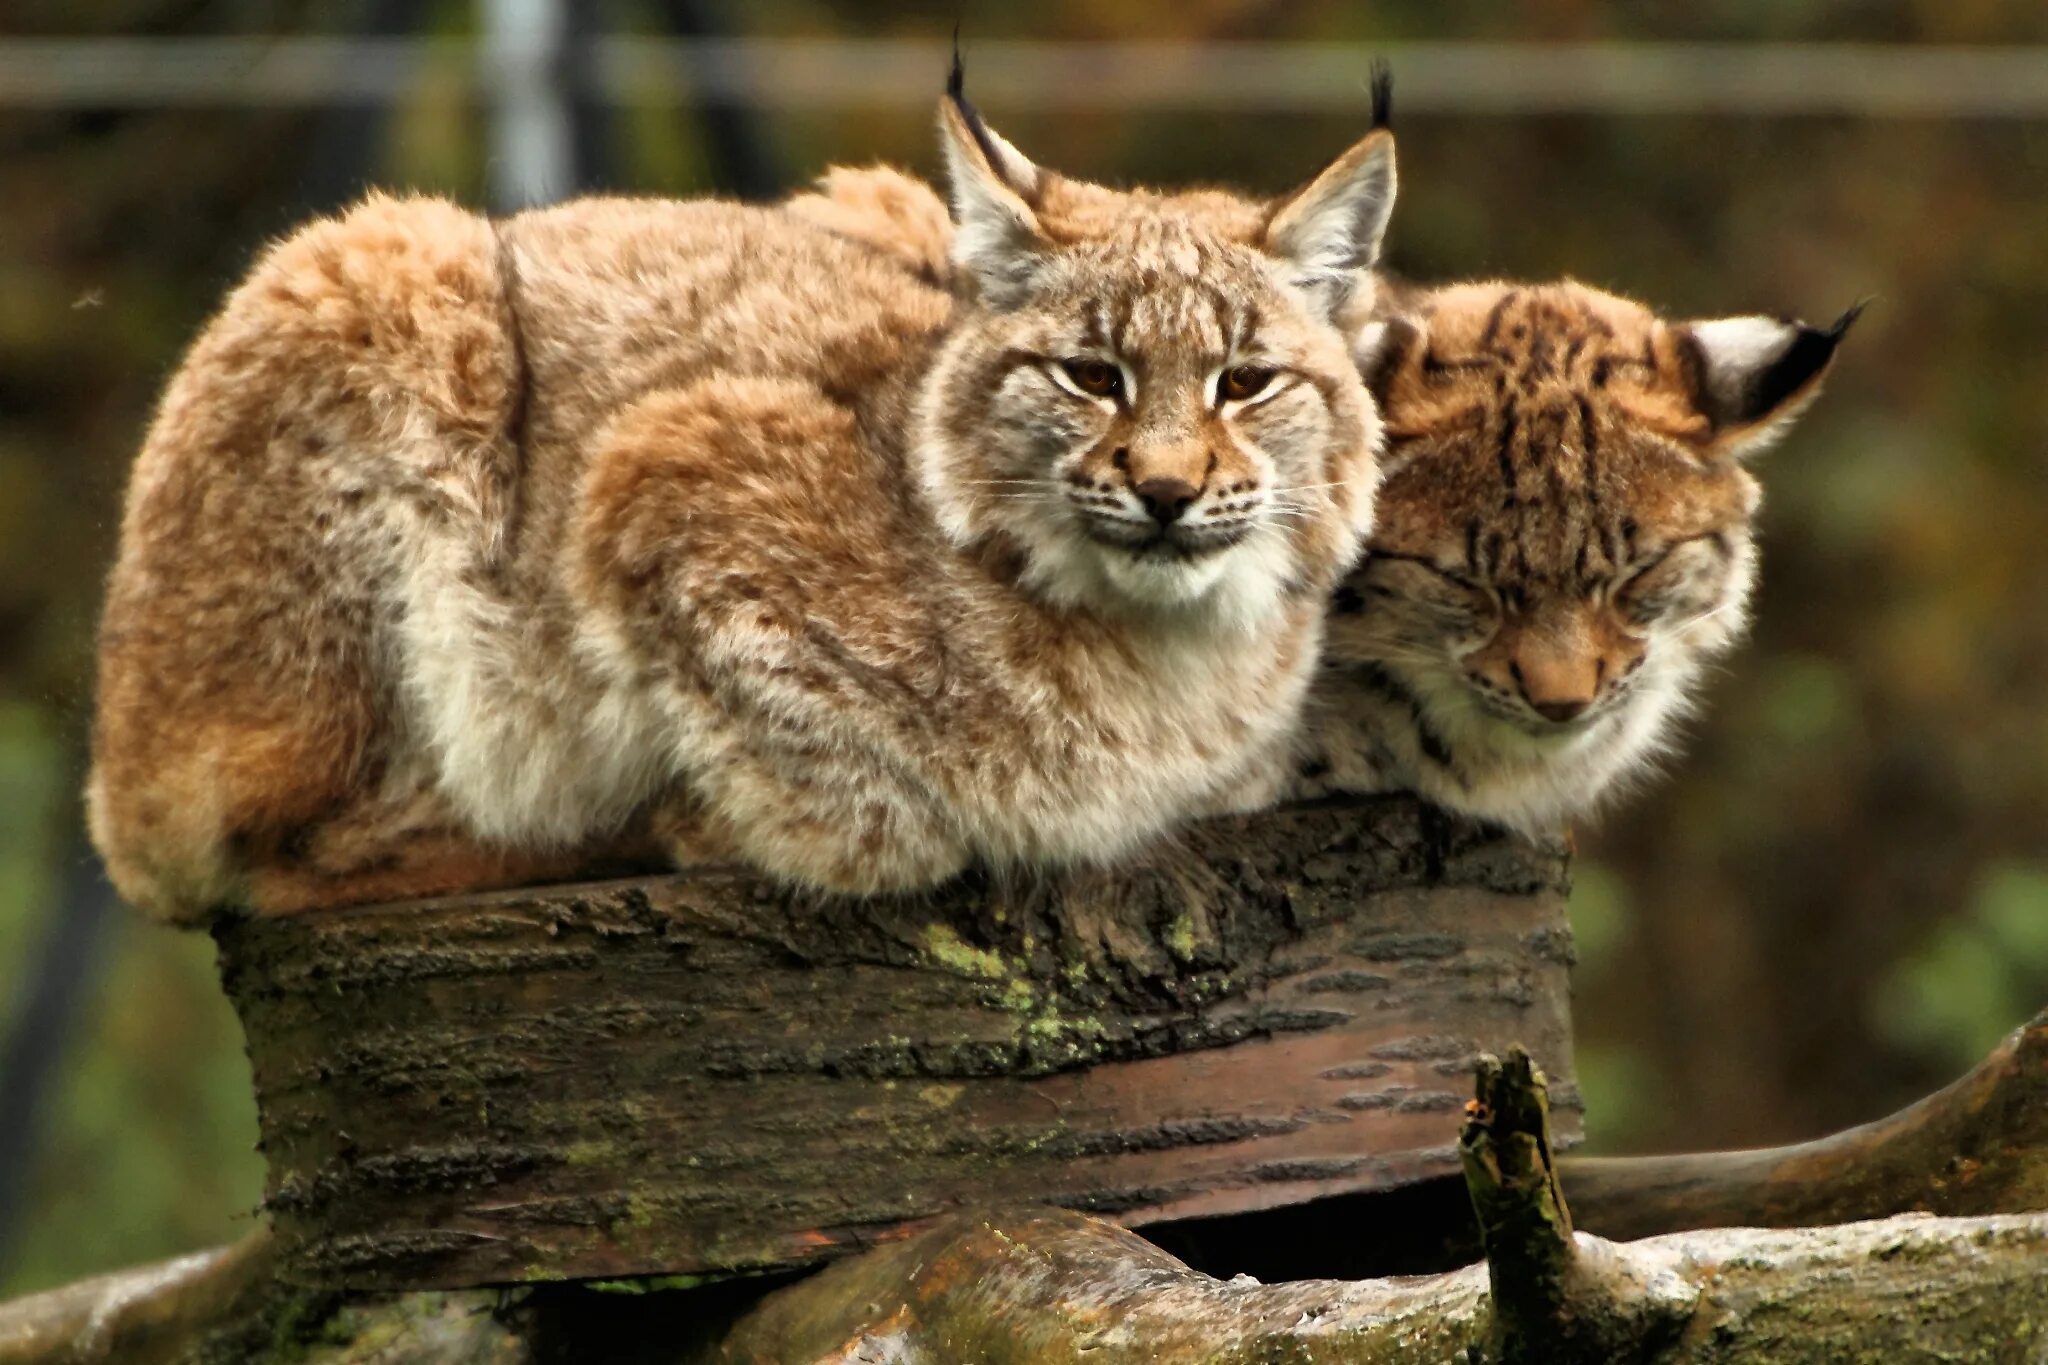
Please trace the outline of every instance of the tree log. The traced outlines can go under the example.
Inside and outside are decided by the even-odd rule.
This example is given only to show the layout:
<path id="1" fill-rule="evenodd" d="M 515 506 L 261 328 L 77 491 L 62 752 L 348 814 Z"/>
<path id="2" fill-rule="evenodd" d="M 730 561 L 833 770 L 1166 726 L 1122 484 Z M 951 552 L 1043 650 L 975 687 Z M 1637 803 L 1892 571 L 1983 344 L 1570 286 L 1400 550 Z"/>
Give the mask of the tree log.
<path id="1" fill-rule="evenodd" d="M 939 1364 L 973 1359 L 981 1365 L 1311 1360 L 1328 1365 L 1393 1365 L 1492 1359 L 1487 1269 L 1481 1265 L 1441 1276 L 1356 1282 L 1305 1281 L 1271 1286 L 1201 1276 L 1125 1230 L 1069 1213 L 1017 1214 L 966 1220 L 833 1267 L 768 1299 L 718 1344 L 692 1357 L 705 1365 Z M 1790 1365 L 1851 1360 L 1944 1360 L 2035 1365 L 2048 1341 L 2041 1308 L 2048 1285 L 2048 1215 L 1971 1219 L 1906 1218 L 1799 1232 L 1747 1229 L 1690 1233 L 1621 1246 L 1580 1234 L 1579 1253 L 1605 1261 L 1608 1275 L 1632 1277 L 1656 1288 L 1660 1339 L 1612 1360 Z"/>
<path id="2" fill-rule="evenodd" d="M 1951 1216 L 2048 1211 L 2048 1009 L 2007 1037 L 1983 1062 L 1954 1084 L 1886 1118 L 1813 1141 L 1770 1149 L 1635 1157 L 1560 1156 L 1556 1172 L 1578 1228 L 1618 1241 L 1707 1227 L 1809 1227 L 1920 1212 Z M 1150 1230 L 1151 1239 L 1204 1271 L 1225 1276 L 1243 1273 L 1270 1280 L 1325 1276 L 1352 1278 L 1433 1272 L 1469 1263 L 1482 1253 L 1466 1182 L 1454 1175 L 1371 1196 L 1339 1196 L 1253 1215 L 1190 1220 Z"/>
<path id="3" fill-rule="evenodd" d="M 1273 1207 L 1344 1191 L 1384 1189 L 1455 1170 L 1449 1127 L 1477 1052 L 1525 1041 L 1555 1073 L 1570 1076 L 1564 851 L 1452 820 L 1406 798 L 1323 803 L 1201 825 L 1150 857 L 1114 871 L 1010 883 L 970 879 L 927 896 L 828 901 L 794 896 L 729 870 L 225 923 L 217 930 L 224 980 L 249 1037 L 269 1178 L 266 1200 L 288 1276 L 328 1287 L 411 1289 L 527 1280 L 783 1267 L 861 1248 L 1016 1191 L 1132 1224 Z"/>
<path id="4" fill-rule="evenodd" d="M 827 1362 L 1077 1361 L 1314 1360 L 1327 1364 L 1532 1358 L 1565 1365 L 1567 1340 L 1595 1358 L 1659 1363 L 1944 1360 L 2035 1365 L 2048 1356 L 2048 1214 L 1951 1218 L 1912 1215 L 1830 1229 L 1695 1231 L 1620 1245 L 1568 1230 L 1570 1215 L 1550 1168 L 1531 1074 L 1514 1064 L 1481 1072 L 1481 1108 L 1469 1116 L 1460 1144 L 1488 1235 L 1489 1265 L 1416 1279 L 1272 1284 L 1207 1277 L 1108 1221 L 1042 1209 L 960 1217 L 791 1285 L 744 1280 L 691 1288 L 670 1280 L 540 1286 L 518 1291 L 346 1296 L 294 1289 L 277 1278 L 276 1248 L 260 1236 L 228 1250 L 112 1276 L 0 1308 L 0 1365 L 440 1365 L 450 1362 L 538 1365 L 599 1358 L 611 1365 L 823 1365 Z M 2039 1114 L 2048 1080 L 2032 1049 L 2047 1017 L 2013 1038 L 1971 1077 L 1998 1074 L 2003 1114 Z M 2048 1148 L 2011 1123 L 1996 1126 L 2013 1170 L 1972 1188 L 1972 1198 L 2035 1199 Z M 1408 1195 L 1398 1191 L 1345 1203 L 1357 1213 L 1353 1236 L 1369 1241 Z M 1934 1099 L 1980 1092 L 1966 1082 Z"/>

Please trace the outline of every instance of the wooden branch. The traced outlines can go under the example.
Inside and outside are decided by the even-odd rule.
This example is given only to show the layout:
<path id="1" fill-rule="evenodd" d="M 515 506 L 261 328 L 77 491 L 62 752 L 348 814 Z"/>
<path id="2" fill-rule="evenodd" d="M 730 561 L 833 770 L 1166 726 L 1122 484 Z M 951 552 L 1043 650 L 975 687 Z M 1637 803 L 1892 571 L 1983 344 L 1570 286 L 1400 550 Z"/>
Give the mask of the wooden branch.
<path id="1" fill-rule="evenodd" d="M 128 1271 L 97 1277 L 0 1307 L 0 1365 L 27 1365 L 54 1362 L 75 1365 L 120 1362 L 124 1365 L 170 1365 L 200 1358 L 209 1349 L 229 1361 L 276 1335 L 269 1330 L 273 1309 L 296 1296 L 276 1282 L 274 1248 L 267 1234 L 260 1233 L 235 1244 Z M 308 1304 L 315 1318 L 325 1317 L 334 1303 Z"/>
<path id="2" fill-rule="evenodd" d="M 1902 1218 L 1790 1233 L 1750 1228 L 1685 1234 L 1622 1245 L 1574 1231 L 1551 1153 L 1543 1078 L 1523 1052 L 1504 1063 L 1483 1058 L 1459 1148 L 1488 1259 L 1487 1267 L 1415 1279 L 1263 1286 L 1203 1277 L 1127 1234 L 1063 1214 L 1018 1213 L 964 1221 L 907 1245 L 876 1252 L 772 1295 L 698 1361 L 713 1365 L 976 1359 L 988 1365 L 1081 1359 L 1092 1365 L 1244 1359 L 1314 1359 L 1333 1365 L 1488 1359 L 1507 1365 L 1690 1362 L 1832 1362 L 1852 1358 L 2030 1360 L 2044 1342 L 2039 1306 L 2048 1299 L 2048 1215 L 1968 1219 Z"/>
<path id="3" fill-rule="evenodd" d="M 1087 1360 L 1090 1365 L 1223 1359 L 1312 1359 L 1331 1365 L 1466 1359 L 1570 1361 L 1579 1358 L 1728 1364 L 1872 1359 L 2033 1360 L 2044 1341 L 2038 1309 L 2048 1285 L 2048 1214 L 1962 1218 L 1904 1217 L 1822 1229 L 1699 1231 L 1620 1245 L 1568 1229 L 1571 1216 L 1545 1166 L 1536 1074 L 1515 1059 L 1487 1070 L 1461 1143 L 1495 1258 L 1492 1266 L 1411 1279 L 1262 1285 L 1207 1277 L 1108 1222 L 1046 1209 L 961 1217 L 769 1293 L 743 1281 L 690 1290 L 660 1279 L 615 1286 L 545 1285 L 507 1301 L 495 1292 L 350 1296 L 294 1290 L 276 1279 L 275 1249 L 263 1241 L 86 1283 L 0 1308 L 0 1365 L 284 1365 L 422 1365 L 455 1360 L 527 1365 L 560 1357 L 564 1343 L 621 1365 L 871 1362 Z M 1914 1109 L 1954 1114 L 1957 1095 L 1978 1097 L 1962 1109 L 1983 1115 L 1968 1198 L 2034 1200 L 2048 1147 L 2027 1144 L 2048 1094 L 2039 1018 L 1964 1081 Z M 1409 1192 L 1338 1201 L 1354 1209 L 1353 1237 L 1368 1239 Z"/>
<path id="4" fill-rule="evenodd" d="M 1789 1227 L 1851 1221 L 1916 1211 L 1955 1216 L 2048 1210 L 2048 1009 L 2007 1037 L 1984 1061 L 1956 1083 L 1887 1118 L 1811 1142 L 1755 1151 L 1624 1158 L 1565 1157 L 1561 1163 L 1564 1183 L 1585 1226 L 1616 1240 L 1713 1226 Z"/>
<path id="5" fill-rule="evenodd" d="M 1313 1360 L 1326 1365 L 1362 1365 L 1492 1359 L 1487 1273 L 1483 1267 L 1418 1279 L 1259 1285 L 1198 1275 L 1126 1231 L 1070 1213 L 1022 1213 L 961 1220 L 906 1244 L 879 1249 L 769 1297 L 719 1344 L 693 1357 L 704 1365 L 785 1365 L 973 1360 L 989 1365 L 1082 1361 L 1095 1365 L 1240 1360 Z M 1632 1278 L 1657 1294 L 1656 1337 L 1599 1360 L 1792 1365 L 1858 1359 L 2024 1360 L 2014 1342 L 2039 1342 L 2039 1303 L 2048 1256 L 2048 1215 L 1965 1220 L 1903 1219 L 1794 1233 L 1752 1229 L 1690 1234 L 1620 1247 L 1582 1236 L 1581 1251 L 1606 1263 L 1605 1276 Z M 1559 1353 L 1520 1357 L 1560 1362 L 1580 1358 Z"/>
<path id="6" fill-rule="evenodd" d="M 1322 803 L 1205 824 L 1133 867 L 1021 885 L 967 881 L 929 896 L 826 902 L 795 898 L 735 871 L 704 873 L 225 923 L 218 931 L 224 980 L 249 1040 L 270 1177 L 267 1200 L 288 1274 L 310 1284 L 397 1289 L 585 1276 L 717 1271 L 798 1264 L 907 1234 L 952 1210 L 1021 1192 L 1133 1224 L 1272 1207 L 1338 1192 L 1389 1188 L 1456 1169 L 1449 1129 L 1477 1052 L 1523 1040 L 1556 1072 L 1569 1070 L 1564 851 L 1457 822 L 1406 799 Z"/>
<path id="7" fill-rule="evenodd" d="M 1807 1143 L 1754 1151 L 1635 1157 L 1560 1156 L 1556 1171 L 1577 1228 L 1619 1241 L 1716 1226 L 1807 1227 L 1920 1212 L 1952 1216 L 2048 1211 L 2048 1010 L 2015 1032 L 1961 1080 L 1887 1118 Z M 1426 1181 L 1392 1194 L 1340 1196 L 1256 1215 L 1188 1221 L 1157 1230 L 1153 1235 L 1177 1255 L 1215 1274 L 1248 1273 L 1272 1280 L 1318 1274 L 1358 1278 L 1434 1271 L 1472 1262 L 1483 1253 L 1465 1181 L 1453 1176 Z"/>
<path id="8" fill-rule="evenodd" d="M 1205 1277 L 1109 1221 L 1055 1210 L 956 1218 L 770 1294 L 732 1327 L 710 1291 L 644 1285 L 539 1287 L 508 1300 L 493 1291 L 358 1296 L 345 1300 L 268 1286 L 272 1298 L 244 1297 L 240 1315 L 221 1316 L 226 1275 L 153 1266 L 0 1308 L 0 1365 L 447 1365 L 452 1362 L 534 1365 L 554 1359 L 604 1359 L 612 1365 L 918 1365 L 967 1359 L 983 1365 L 1140 1365 L 1222 1360 L 1312 1360 L 1327 1365 L 1411 1365 L 1418 1361 L 1493 1360 L 1486 1269 L 1407 1279 L 1263 1285 Z M 1580 1235 L 1580 1250 L 1658 1289 L 1661 1338 L 1613 1359 L 1652 1365 L 1823 1365 L 1850 1359 L 2031 1362 L 2040 1350 L 2048 1214 L 1959 1219 L 1916 1216 L 1804 1231 L 1745 1229 L 1691 1233 L 1618 1246 Z"/>

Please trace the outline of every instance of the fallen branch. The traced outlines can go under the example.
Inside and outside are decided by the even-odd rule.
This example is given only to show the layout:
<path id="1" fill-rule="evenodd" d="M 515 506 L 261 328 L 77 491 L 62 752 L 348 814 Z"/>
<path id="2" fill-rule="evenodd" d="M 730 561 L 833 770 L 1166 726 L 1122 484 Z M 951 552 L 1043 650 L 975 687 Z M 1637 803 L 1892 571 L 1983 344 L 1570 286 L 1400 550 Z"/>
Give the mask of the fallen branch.
<path id="1" fill-rule="evenodd" d="M 1750 1151 L 1626 1158 L 1566 1157 L 1560 1162 L 1563 1180 L 1583 1225 L 1617 1240 L 1696 1228 L 1743 1225 L 1785 1227 L 1844 1222 L 1918 1211 L 1954 1216 L 2048 1210 L 2048 1009 L 2007 1037 L 1983 1062 L 1954 1084 L 1887 1118 L 1807 1143 Z"/>
<path id="2" fill-rule="evenodd" d="M 1485 1267 L 1414 1279 L 1260 1285 L 1199 1275 L 1127 1231 L 1078 1215 L 1045 1211 L 966 1220 L 838 1265 L 768 1298 L 718 1345 L 692 1358 L 707 1365 L 976 1361 L 996 1365 L 1087 1360 L 1092 1365 L 1239 1360 L 1314 1360 L 1329 1365 L 1489 1359 L 1493 1328 Z M 1748 1229 L 1690 1234 L 1619 1246 L 1580 1234 L 1577 1256 L 1601 1261 L 1610 1283 L 1628 1277 L 1655 1290 L 1650 1334 L 1593 1359 L 1656 1362 L 1836 1362 L 1866 1353 L 1877 1359 L 2026 1360 L 2014 1350 L 2037 1349 L 2044 1266 L 2048 1266 L 2048 1216 L 1955 1220 L 1914 1217 L 1803 1232 Z M 1521 1359 L 1580 1360 L 1531 1341 Z"/>
<path id="3" fill-rule="evenodd" d="M 2011 1034 L 1971 1072 L 1944 1089 L 1882 1120 L 1805 1143 L 1750 1151 L 1611 1158 L 1564 1155 L 1557 1160 L 1558 1183 L 1569 1200 L 1575 1227 L 1618 1241 L 1711 1227 L 1814 1227 L 1921 1211 L 1953 1217 L 2048 1211 L 2048 1010 Z M 1192 1220 L 1153 1232 L 1172 1252 L 1214 1274 L 1249 1273 L 1269 1280 L 1327 1274 L 1355 1278 L 1442 1270 L 1478 1259 L 1482 1246 L 1464 1180 L 1447 1176 L 1375 1196 L 1342 1196 L 1250 1217 Z"/>
<path id="4" fill-rule="evenodd" d="M 1311 1359 L 1331 1365 L 1459 1359 L 1797 1365 L 1857 1358 L 2037 1362 L 2048 1344 L 2048 1212 L 1965 1217 L 1908 1215 L 1838 1227 L 1688 1231 L 1620 1245 L 1573 1229 L 1571 1206 L 1684 1218 L 1815 1180 L 1822 1188 L 1767 1207 L 1866 1210 L 1885 1199 L 1925 1200 L 1946 1209 L 2042 1208 L 2048 1161 L 2048 1014 L 2019 1031 L 1965 1080 L 1888 1120 L 1795 1149 L 1707 1158 L 1695 1183 L 1618 1179 L 1675 1159 L 1602 1163 L 1615 1179 L 1581 1185 L 1575 1160 L 1550 1160 L 1536 1075 L 1519 1059 L 1486 1068 L 1459 1149 L 1490 1264 L 1416 1278 L 1278 1283 L 1213 1279 L 1108 1221 L 1043 1208 L 957 1219 L 769 1293 L 743 1282 L 694 1290 L 660 1282 L 547 1286 L 508 1300 L 491 1290 L 340 1297 L 286 1287 L 267 1237 L 0 1306 L 0 1365 L 274 1365 L 421 1365 L 449 1361 L 538 1365 L 570 1345 L 586 1358 L 679 1365 L 1079 1362 Z M 1411 1191 L 1351 1201 L 1353 1239 L 1372 1240 Z"/>

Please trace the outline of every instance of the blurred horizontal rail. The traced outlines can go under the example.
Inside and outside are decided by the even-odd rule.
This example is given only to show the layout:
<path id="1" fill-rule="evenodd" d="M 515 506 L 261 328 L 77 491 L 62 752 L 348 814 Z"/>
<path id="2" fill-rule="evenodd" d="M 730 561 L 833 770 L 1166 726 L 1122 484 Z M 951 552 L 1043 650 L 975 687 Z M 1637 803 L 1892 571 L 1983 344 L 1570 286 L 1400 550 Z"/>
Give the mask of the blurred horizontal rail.
<path id="1" fill-rule="evenodd" d="M 1363 110 L 1370 64 L 1381 57 L 1393 63 L 1404 111 L 1502 115 L 1539 113 L 1835 115 L 1932 118 L 2036 118 L 2048 116 L 2048 46 L 1985 47 L 1840 44 L 1596 44 L 1050 43 L 987 41 L 968 48 L 972 87 L 979 100 L 1000 110 L 1193 108 L 1302 113 Z M 427 81 L 464 83 L 480 94 L 535 75 L 533 53 L 466 39 L 259 37 L 209 38 L 0 39 L 0 107 L 293 106 L 392 102 Z M 915 107 L 930 101 L 941 85 L 949 49 L 941 42 L 881 40 L 670 40 L 620 36 L 594 39 L 588 52 L 590 89 L 614 103 L 727 103 L 769 108 Z"/>

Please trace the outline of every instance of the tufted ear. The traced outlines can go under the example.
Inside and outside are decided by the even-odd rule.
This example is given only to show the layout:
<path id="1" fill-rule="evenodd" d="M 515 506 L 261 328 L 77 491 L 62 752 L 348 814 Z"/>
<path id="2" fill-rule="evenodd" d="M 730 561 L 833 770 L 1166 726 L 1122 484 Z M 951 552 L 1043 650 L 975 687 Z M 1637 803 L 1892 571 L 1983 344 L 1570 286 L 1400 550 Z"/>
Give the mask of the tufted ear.
<path id="1" fill-rule="evenodd" d="M 1021 297 L 1046 246 L 1033 207 L 1041 194 L 1047 174 L 986 125 L 964 94 L 964 73 L 957 51 L 938 118 L 948 171 L 953 215 L 956 225 L 951 252 L 954 266 L 975 283 L 984 301 L 1001 309 Z"/>
<path id="2" fill-rule="evenodd" d="M 1757 316 L 1688 322 L 1672 328 L 1685 379 L 1696 407 L 1709 423 L 1711 451 L 1738 458 L 1758 452 L 1782 436 L 1816 395 L 1841 340 L 1865 306 L 1859 301 L 1827 328 L 1816 328 L 1796 321 Z"/>
<path id="3" fill-rule="evenodd" d="M 1274 206 L 1264 233 L 1265 250 L 1294 264 L 1311 282 L 1369 268 L 1377 262 L 1395 200 L 1397 185 L 1394 138 L 1389 126 L 1391 79 L 1383 67 L 1373 75 L 1373 129 L 1297 192 Z"/>

